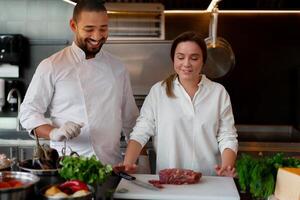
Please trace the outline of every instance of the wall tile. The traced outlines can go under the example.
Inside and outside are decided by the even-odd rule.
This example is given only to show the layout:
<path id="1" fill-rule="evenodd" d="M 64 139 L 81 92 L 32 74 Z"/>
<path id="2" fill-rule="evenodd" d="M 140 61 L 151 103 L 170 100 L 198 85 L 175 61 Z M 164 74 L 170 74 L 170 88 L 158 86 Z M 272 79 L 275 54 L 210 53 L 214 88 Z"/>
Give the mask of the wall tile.
<path id="1" fill-rule="evenodd" d="M 46 24 L 44 20 L 28 20 L 26 23 L 26 32 L 28 36 L 32 39 L 46 39 L 48 34 L 47 31 L 47 22 Z"/>
<path id="2" fill-rule="evenodd" d="M 71 18 L 74 6 L 65 2 L 64 2 L 61 0 L 48 0 L 48 20 L 65 20 L 69 21 L 70 17 Z"/>
<path id="3" fill-rule="evenodd" d="M 4 20 L 9 20 L 16 21 L 23 20 L 26 18 L 27 10 L 27 1 L 25 0 L 6 0 L 5 10 L 3 12 L 2 17 L 4 17 Z M 0 2 L 3 3 L 3 0 Z"/>
<path id="4" fill-rule="evenodd" d="M 27 20 L 47 20 L 48 6 L 47 1 L 45 0 L 26 0 L 28 1 L 27 12 Z"/>
<path id="5" fill-rule="evenodd" d="M 5 20 L 6 18 L 6 11 L 5 13 L 6 7 L 6 1 L 4 0 L 0 0 L 0 20 Z"/>
<path id="6" fill-rule="evenodd" d="M 61 21 L 49 21 L 47 25 L 48 33 L 48 39 L 72 39 L 72 35 L 73 35 L 71 30 L 67 21 L 59 22 Z"/>
<path id="7" fill-rule="evenodd" d="M 0 20 L 0 33 L 6 33 L 7 32 L 6 23 L 4 20 Z"/>
<path id="8" fill-rule="evenodd" d="M 6 29 L 7 33 L 17 34 L 21 34 L 26 35 L 26 25 L 25 20 L 21 20 L 17 21 L 7 21 L 6 24 Z"/>

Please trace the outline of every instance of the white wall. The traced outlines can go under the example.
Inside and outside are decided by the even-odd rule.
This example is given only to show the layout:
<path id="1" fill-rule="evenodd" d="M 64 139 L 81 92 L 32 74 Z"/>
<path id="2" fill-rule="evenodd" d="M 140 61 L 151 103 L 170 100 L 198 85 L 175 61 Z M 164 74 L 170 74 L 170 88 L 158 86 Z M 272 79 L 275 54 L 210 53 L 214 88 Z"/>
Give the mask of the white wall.
<path id="1" fill-rule="evenodd" d="M 0 0 L 0 33 L 22 34 L 31 40 L 45 40 L 43 39 L 52 40 L 68 40 L 72 39 L 72 33 L 69 27 L 69 20 L 72 15 L 73 5 L 67 3 L 60 0 Z"/>

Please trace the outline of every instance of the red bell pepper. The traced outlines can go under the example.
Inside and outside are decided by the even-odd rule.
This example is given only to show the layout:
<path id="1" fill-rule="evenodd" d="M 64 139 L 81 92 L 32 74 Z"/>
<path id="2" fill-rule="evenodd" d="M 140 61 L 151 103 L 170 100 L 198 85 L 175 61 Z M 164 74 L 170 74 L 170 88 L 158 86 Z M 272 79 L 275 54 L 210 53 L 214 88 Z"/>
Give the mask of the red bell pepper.
<path id="1" fill-rule="evenodd" d="M 68 194 L 72 194 L 80 190 L 84 190 L 89 191 L 87 184 L 81 181 L 77 180 L 69 180 L 71 181 L 67 181 L 59 185 L 58 188 L 63 192 Z"/>

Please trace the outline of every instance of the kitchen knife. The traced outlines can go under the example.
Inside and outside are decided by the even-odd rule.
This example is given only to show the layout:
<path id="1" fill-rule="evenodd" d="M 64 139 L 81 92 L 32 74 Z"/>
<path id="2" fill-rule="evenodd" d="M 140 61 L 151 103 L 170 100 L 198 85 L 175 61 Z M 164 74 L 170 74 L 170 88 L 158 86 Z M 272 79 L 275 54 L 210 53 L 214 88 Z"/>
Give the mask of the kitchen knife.
<path id="1" fill-rule="evenodd" d="M 157 191 L 161 190 L 158 188 L 153 186 L 152 184 L 144 182 L 139 180 L 135 177 L 128 174 L 124 172 L 118 172 L 117 175 L 127 180 L 128 180 L 133 183 L 139 186 L 144 188 L 153 190 Z"/>

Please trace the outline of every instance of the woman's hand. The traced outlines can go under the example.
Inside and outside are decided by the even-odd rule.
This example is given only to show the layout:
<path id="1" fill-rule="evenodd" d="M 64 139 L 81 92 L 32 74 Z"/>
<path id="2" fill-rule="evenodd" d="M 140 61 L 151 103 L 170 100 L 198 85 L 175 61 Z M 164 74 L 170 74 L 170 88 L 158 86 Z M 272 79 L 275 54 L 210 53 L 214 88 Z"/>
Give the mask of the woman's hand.
<path id="1" fill-rule="evenodd" d="M 235 167 L 229 166 L 231 165 L 226 166 L 222 166 L 216 165 L 215 168 L 215 170 L 218 176 L 236 177 L 236 171 Z"/>
<path id="2" fill-rule="evenodd" d="M 113 167 L 113 171 L 117 174 L 119 172 L 124 172 L 129 173 L 131 174 L 136 173 L 137 167 L 137 165 L 135 164 L 127 164 L 119 163 L 119 164 Z"/>

